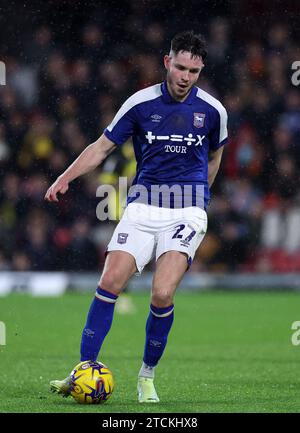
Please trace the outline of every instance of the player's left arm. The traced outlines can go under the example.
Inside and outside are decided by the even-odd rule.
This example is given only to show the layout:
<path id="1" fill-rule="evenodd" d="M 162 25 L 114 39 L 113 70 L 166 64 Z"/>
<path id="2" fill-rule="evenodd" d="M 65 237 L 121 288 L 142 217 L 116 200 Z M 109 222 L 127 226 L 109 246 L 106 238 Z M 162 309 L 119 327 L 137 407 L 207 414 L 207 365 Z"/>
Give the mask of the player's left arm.
<path id="1" fill-rule="evenodd" d="M 224 146 L 220 146 L 216 151 L 212 151 L 209 153 L 208 172 L 208 179 L 209 187 L 211 187 L 214 181 L 219 169 L 222 157 Z"/>
<path id="2" fill-rule="evenodd" d="M 228 118 L 226 109 L 222 104 L 218 103 L 216 105 L 217 110 L 215 112 L 215 120 L 210 136 L 210 142 L 208 158 L 208 181 L 209 187 L 211 187 L 215 179 L 219 169 L 222 157 L 224 146 L 227 142 L 228 136 L 227 126 L 227 122 Z"/>

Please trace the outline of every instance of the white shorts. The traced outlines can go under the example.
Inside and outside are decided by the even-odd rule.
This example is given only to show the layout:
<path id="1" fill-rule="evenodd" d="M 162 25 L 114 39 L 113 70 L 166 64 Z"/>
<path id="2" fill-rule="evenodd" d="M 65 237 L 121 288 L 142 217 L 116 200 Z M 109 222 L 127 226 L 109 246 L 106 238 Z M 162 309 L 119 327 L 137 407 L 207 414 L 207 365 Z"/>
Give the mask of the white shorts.
<path id="1" fill-rule="evenodd" d="M 137 203 L 130 203 L 126 208 L 122 217 L 113 234 L 112 238 L 107 247 L 107 251 L 124 251 L 129 253 L 135 258 L 137 269 L 141 273 L 143 269 L 155 255 L 156 261 L 163 253 L 173 250 L 182 252 L 187 255 L 188 263 L 190 265 L 197 249 L 204 237 L 207 229 L 207 214 L 203 209 L 196 207 L 192 207 L 176 209 L 162 208 L 145 204 Z"/>

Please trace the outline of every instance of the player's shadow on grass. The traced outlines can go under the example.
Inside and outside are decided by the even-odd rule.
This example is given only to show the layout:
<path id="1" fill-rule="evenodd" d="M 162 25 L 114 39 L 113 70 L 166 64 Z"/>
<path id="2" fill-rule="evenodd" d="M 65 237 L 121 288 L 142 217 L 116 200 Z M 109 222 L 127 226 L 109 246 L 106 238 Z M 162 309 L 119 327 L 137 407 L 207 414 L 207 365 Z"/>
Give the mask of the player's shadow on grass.
<path id="1" fill-rule="evenodd" d="M 61 397 L 56 395 L 56 400 L 48 399 L 47 404 L 47 412 L 54 413 L 64 413 L 66 412 L 71 413 L 80 412 L 78 413 L 87 412 L 111 412 L 111 408 L 114 403 L 113 401 L 107 402 L 104 404 L 88 404 L 86 405 L 82 404 L 78 404 L 72 397 L 66 398 Z"/>

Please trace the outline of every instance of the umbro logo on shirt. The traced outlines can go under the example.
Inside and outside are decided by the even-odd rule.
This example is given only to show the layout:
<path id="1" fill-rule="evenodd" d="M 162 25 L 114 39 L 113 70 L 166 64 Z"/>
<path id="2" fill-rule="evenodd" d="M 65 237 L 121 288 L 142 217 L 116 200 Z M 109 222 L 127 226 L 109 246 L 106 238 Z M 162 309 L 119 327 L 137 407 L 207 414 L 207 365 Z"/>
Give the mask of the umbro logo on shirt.
<path id="1" fill-rule="evenodd" d="M 151 117 L 152 121 L 155 122 L 160 122 L 160 121 L 162 118 L 163 117 L 158 114 L 153 114 Z"/>

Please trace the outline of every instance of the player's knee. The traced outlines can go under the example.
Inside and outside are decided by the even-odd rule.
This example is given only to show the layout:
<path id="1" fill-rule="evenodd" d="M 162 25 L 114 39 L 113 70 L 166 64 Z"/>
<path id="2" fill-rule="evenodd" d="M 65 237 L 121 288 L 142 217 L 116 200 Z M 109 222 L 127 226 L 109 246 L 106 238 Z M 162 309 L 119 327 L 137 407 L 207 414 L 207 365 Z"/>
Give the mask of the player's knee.
<path id="1" fill-rule="evenodd" d="M 122 291 L 126 283 L 122 277 L 118 272 L 110 271 L 106 271 L 101 277 L 99 282 L 99 286 L 103 289 L 114 294 L 119 295 Z"/>
<path id="2" fill-rule="evenodd" d="M 173 303 L 173 296 L 169 293 L 171 292 L 164 291 L 160 291 L 152 294 L 151 301 L 152 305 L 153 305 L 158 308 L 165 308 L 169 306 Z"/>

